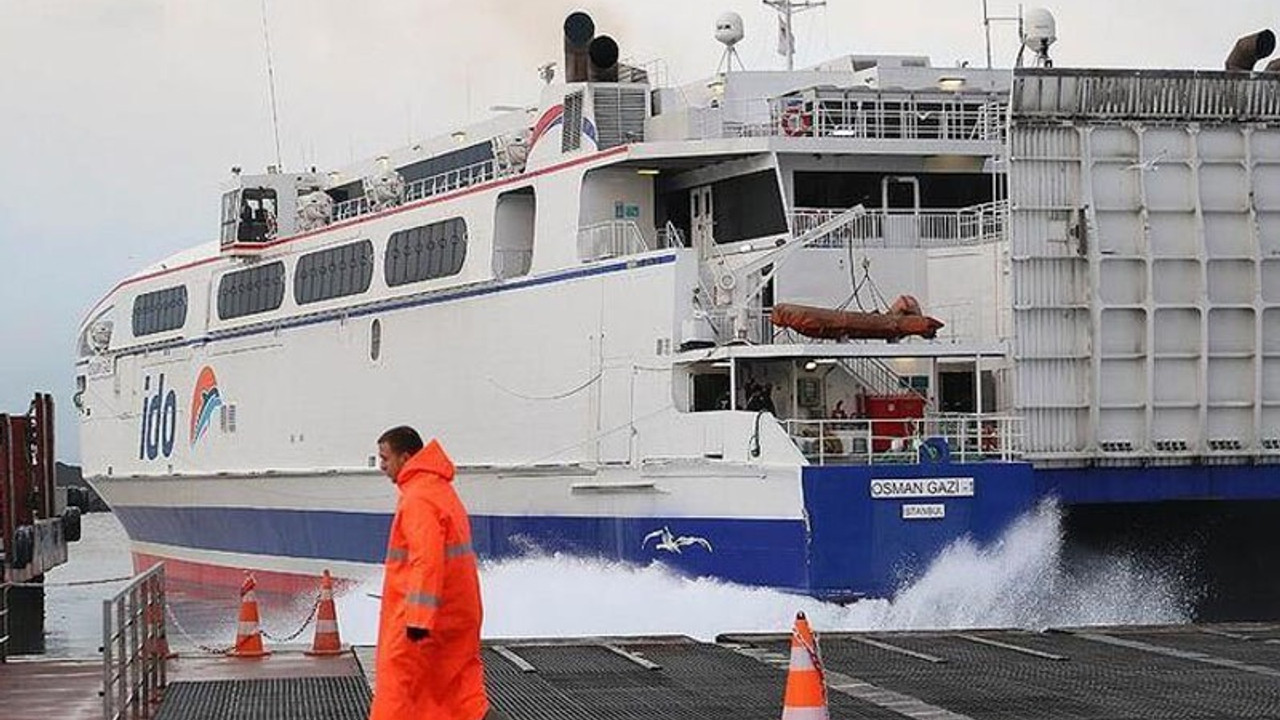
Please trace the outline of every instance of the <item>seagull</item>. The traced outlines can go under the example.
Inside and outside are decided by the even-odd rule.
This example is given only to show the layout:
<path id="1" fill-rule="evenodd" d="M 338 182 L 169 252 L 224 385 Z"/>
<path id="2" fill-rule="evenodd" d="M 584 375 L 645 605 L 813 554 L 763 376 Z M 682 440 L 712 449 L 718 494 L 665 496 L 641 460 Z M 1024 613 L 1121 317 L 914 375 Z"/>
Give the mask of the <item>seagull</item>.
<path id="1" fill-rule="evenodd" d="M 1158 165 L 1165 157 L 1168 153 L 1168 148 L 1162 150 L 1154 156 L 1146 161 L 1142 161 L 1129 165 L 1124 168 L 1125 170 L 1158 171 Z"/>
<path id="2" fill-rule="evenodd" d="M 712 552 L 712 546 L 706 539 L 698 537 L 688 536 L 675 537 L 668 527 L 664 527 L 660 530 L 656 530 L 646 535 L 641 546 L 645 547 L 650 540 L 658 540 L 654 549 L 680 554 L 682 553 L 681 548 L 693 545 L 702 545 L 708 552 Z"/>

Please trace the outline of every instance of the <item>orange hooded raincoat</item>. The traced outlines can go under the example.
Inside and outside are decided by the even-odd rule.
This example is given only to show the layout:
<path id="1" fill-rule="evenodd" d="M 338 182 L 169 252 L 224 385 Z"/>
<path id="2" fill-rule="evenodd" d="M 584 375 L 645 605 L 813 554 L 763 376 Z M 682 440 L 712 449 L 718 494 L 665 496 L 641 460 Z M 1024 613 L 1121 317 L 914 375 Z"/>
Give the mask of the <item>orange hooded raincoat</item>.
<path id="1" fill-rule="evenodd" d="M 370 720 L 480 720 L 488 711 L 480 644 L 482 609 L 477 570 L 468 516 L 453 488 L 454 466 L 438 442 L 434 440 L 408 460 L 395 479 L 400 493 L 387 548 L 376 663 L 376 684 Z M 407 626 L 429 631 L 429 637 L 415 642 L 406 637 Z"/>

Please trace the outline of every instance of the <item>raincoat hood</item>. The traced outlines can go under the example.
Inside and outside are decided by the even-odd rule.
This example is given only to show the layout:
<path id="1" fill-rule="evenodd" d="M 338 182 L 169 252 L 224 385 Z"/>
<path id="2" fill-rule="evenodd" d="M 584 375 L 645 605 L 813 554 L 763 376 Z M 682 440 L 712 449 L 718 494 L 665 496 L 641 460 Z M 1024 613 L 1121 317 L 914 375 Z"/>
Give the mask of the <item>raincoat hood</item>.
<path id="1" fill-rule="evenodd" d="M 427 474 L 434 475 L 447 482 L 454 480 L 455 466 L 438 441 L 433 439 L 422 449 L 413 455 L 398 473 L 396 480 L 397 485 L 401 485 L 420 475 Z"/>

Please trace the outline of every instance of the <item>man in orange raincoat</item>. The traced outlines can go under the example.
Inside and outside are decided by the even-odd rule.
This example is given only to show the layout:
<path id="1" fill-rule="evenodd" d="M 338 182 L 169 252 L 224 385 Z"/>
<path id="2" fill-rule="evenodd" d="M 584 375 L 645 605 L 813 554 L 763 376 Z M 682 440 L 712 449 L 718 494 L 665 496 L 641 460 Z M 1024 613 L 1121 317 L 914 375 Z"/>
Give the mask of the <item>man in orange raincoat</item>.
<path id="1" fill-rule="evenodd" d="M 400 494 L 387 548 L 376 663 L 376 683 L 370 720 L 481 720 L 489 713 L 480 643 L 482 608 L 476 561 L 472 548 L 469 518 L 452 486 L 455 466 L 435 439 L 426 448 L 415 429 L 397 426 L 379 437 L 380 468 L 396 483 Z"/>

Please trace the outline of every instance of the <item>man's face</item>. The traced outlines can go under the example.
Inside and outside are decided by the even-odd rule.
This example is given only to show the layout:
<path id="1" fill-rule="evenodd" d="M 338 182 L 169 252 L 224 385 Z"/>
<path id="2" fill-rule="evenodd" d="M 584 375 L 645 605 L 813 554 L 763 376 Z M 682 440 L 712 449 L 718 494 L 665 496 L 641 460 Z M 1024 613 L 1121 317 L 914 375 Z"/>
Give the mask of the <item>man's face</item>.
<path id="1" fill-rule="evenodd" d="M 410 453 L 401 453 L 397 452 L 386 443 L 379 443 L 379 466 L 381 471 L 390 479 L 394 482 L 403 466 L 410 457 Z"/>

